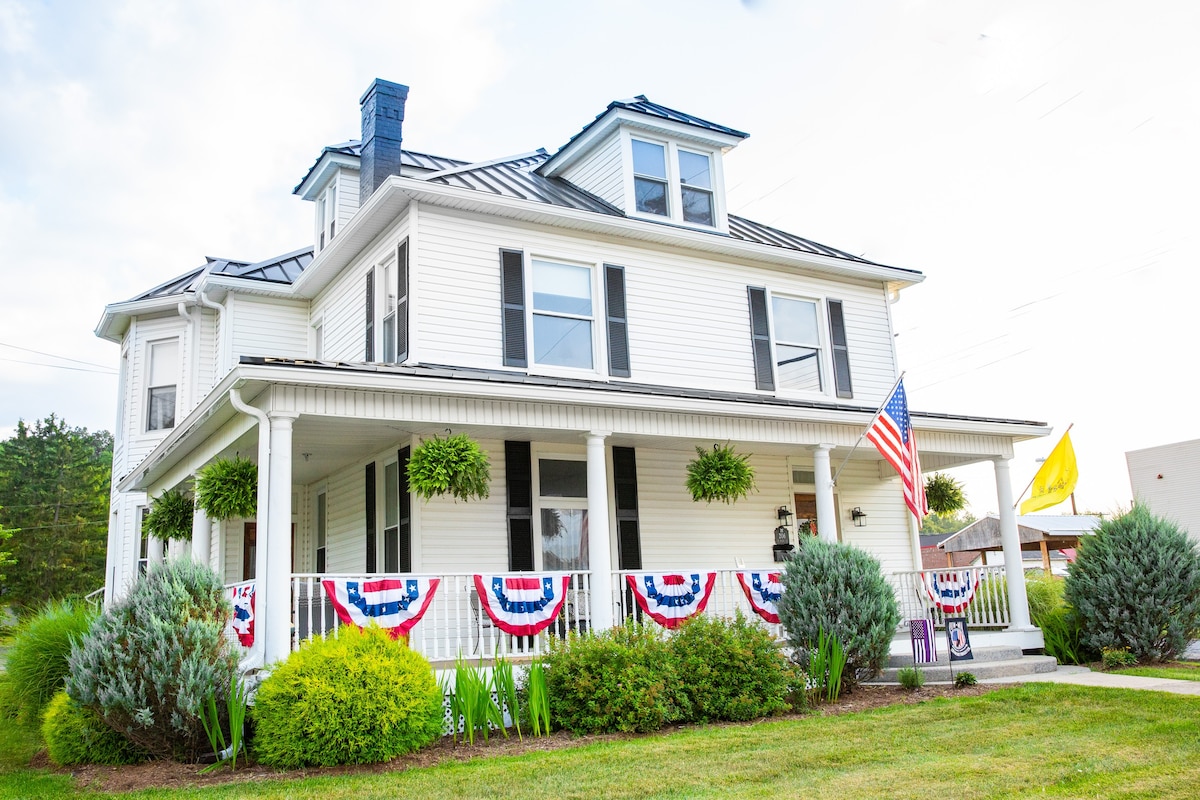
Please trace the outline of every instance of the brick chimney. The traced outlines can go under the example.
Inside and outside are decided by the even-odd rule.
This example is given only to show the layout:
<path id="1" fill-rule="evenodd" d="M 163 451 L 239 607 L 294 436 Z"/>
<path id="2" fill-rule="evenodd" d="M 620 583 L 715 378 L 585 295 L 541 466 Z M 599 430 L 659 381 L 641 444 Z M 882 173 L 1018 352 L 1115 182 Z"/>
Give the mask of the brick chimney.
<path id="1" fill-rule="evenodd" d="M 377 78 L 360 99 L 362 115 L 362 142 L 360 168 L 360 207 L 364 205 L 378 187 L 391 175 L 399 175 L 401 171 L 401 142 L 405 105 L 409 87 Z"/>

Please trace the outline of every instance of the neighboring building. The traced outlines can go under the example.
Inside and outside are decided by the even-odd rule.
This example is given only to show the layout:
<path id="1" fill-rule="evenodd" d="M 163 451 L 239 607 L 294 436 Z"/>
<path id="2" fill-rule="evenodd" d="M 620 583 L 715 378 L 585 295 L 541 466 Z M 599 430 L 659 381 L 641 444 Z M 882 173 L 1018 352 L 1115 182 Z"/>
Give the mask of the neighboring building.
<path id="1" fill-rule="evenodd" d="M 191 550 L 232 582 L 256 578 L 259 634 L 267 659 L 283 657 L 299 636 L 322 624 L 317 574 L 442 576 L 433 618 L 414 629 L 411 642 L 432 657 L 453 656 L 455 647 L 485 653 L 471 574 L 560 570 L 576 575 L 573 611 L 580 626 L 605 627 L 630 611 L 621 576 L 631 571 L 712 568 L 726 580 L 734 564 L 769 568 L 781 508 L 804 520 L 815 515 L 817 533 L 870 550 L 891 574 L 920 568 L 920 546 L 895 473 L 874 451 L 855 444 L 898 377 L 890 304 L 922 274 L 870 261 L 727 212 L 723 161 L 747 134 L 638 98 L 612 103 L 552 156 L 542 150 L 476 163 L 428 155 L 401 146 L 407 87 L 376 80 L 362 99 L 363 139 L 326 147 L 294 190 L 315 208 L 314 245 L 257 262 L 215 259 L 104 311 L 96 334 L 120 345 L 120 419 L 117 425 L 106 598 L 118 597 L 159 552 L 139 534 L 146 499 L 188 482 L 211 459 L 238 454 L 260 461 L 259 518 L 212 524 L 198 513 Z M 993 460 L 999 496 L 1012 496 L 1008 467 L 1014 443 L 1049 433 L 1043 422 L 913 412 L 923 465 L 930 471 Z M 407 491 L 405 465 L 413 447 L 448 430 L 473 436 L 491 457 L 491 496 L 479 502 L 417 501 Z M 685 468 L 697 448 L 727 442 L 752 457 L 758 491 L 735 504 L 695 504 L 684 488 Z M 1041 636 L 1016 614 L 1012 628 L 1025 647 L 1039 646 Z M 830 473 L 850 455 L 835 488 Z"/>
<path id="2" fill-rule="evenodd" d="M 1151 511 L 1178 524 L 1195 538 L 1200 538 L 1200 440 L 1192 440 L 1126 452 L 1126 460 L 1134 502 L 1146 505 Z"/>
<path id="3" fill-rule="evenodd" d="M 1065 573 L 1081 538 L 1092 535 L 1101 522 L 1099 517 L 1087 515 L 1018 515 L 1016 519 L 1024 569 L 1040 568 L 1060 575 Z M 969 554 L 971 564 L 993 565 L 1006 563 L 1003 551 L 1001 522 L 998 516 L 990 514 L 938 542 L 936 548 L 944 562 L 953 557 L 957 566 L 960 558 Z"/>

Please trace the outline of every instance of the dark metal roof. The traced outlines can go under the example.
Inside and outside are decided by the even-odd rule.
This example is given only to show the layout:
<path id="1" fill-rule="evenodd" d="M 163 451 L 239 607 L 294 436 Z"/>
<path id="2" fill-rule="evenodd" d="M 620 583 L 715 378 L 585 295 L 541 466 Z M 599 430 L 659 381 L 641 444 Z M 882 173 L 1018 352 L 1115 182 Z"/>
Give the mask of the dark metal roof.
<path id="1" fill-rule="evenodd" d="M 549 157 L 544 153 L 520 156 L 512 160 L 458 168 L 445 174 L 437 174 L 424 178 L 425 182 L 489 192 L 497 195 L 615 216 L 624 216 L 622 212 L 601 199 L 561 179 L 545 177 L 531 170 Z"/>
<path id="2" fill-rule="evenodd" d="M 677 111 L 650 101 L 643 94 L 630 99 L 615 101 L 610 104 L 604 113 L 616 108 L 624 109 L 660 118 L 693 126 L 743 139 L 748 138 L 748 134 L 726 126 L 720 125 L 686 113 Z M 597 120 L 605 115 L 601 114 Z"/>
<path id="3" fill-rule="evenodd" d="M 218 258 L 206 257 L 206 263 L 132 298 L 131 302 L 169 297 L 193 290 L 201 277 L 206 274 L 214 274 L 272 283 L 291 284 L 312 261 L 314 256 L 313 248 L 307 247 L 256 263 Z"/>
<path id="4" fill-rule="evenodd" d="M 436 156 L 409 150 L 401 150 L 401 166 L 422 170 L 437 171 L 443 170 L 470 163 L 465 161 Z M 356 157 L 361 157 L 361 140 L 350 140 L 349 141 L 324 147 L 321 152 L 292 192 L 295 193 L 307 182 L 325 155 L 331 153 Z"/>
<path id="5" fill-rule="evenodd" d="M 873 265 L 876 263 L 837 249 L 732 214 L 728 214 L 730 234 L 735 238 L 757 243 L 770 245 Z"/>

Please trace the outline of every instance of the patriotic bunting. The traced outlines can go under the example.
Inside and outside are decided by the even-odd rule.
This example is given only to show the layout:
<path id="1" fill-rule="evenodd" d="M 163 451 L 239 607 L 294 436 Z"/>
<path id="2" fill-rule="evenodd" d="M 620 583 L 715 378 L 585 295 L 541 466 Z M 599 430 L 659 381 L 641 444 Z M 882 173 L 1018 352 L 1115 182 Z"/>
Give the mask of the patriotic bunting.
<path id="1" fill-rule="evenodd" d="M 255 610 L 255 584 L 251 582 L 235 586 L 230 589 L 233 612 L 230 622 L 230 626 L 242 647 L 249 648 L 254 644 Z"/>
<path id="2" fill-rule="evenodd" d="M 388 631 L 393 640 L 406 635 L 421 619 L 431 602 L 440 582 L 440 578 L 369 579 L 322 579 L 322 586 L 342 623 L 362 628 L 374 623 Z"/>
<path id="3" fill-rule="evenodd" d="M 962 571 L 924 573 L 923 582 L 930 598 L 939 610 L 945 613 L 958 613 L 964 611 L 974 597 L 979 581 L 978 573 Z"/>
<path id="4" fill-rule="evenodd" d="M 776 624 L 780 622 L 778 611 L 778 604 L 783 588 L 780 581 L 781 576 L 779 572 L 760 573 L 756 572 L 736 572 L 736 577 L 749 603 L 756 614 L 769 623 Z"/>
<path id="5" fill-rule="evenodd" d="M 558 574 L 551 575 L 501 576 L 476 574 L 473 579 L 482 607 L 498 628 L 506 633 L 519 636 L 531 636 L 539 633 L 550 625 L 557 616 L 565 603 L 570 576 Z"/>
<path id="6" fill-rule="evenodd" d="M 638 604 L 646 614 L 661 625 L 670 629 L 678 628 L 685 620 L 703 612 L 715 584 L 716 572 L 707 573 L 673 574 L 647 573 L 627 575 L 626 579 Z"/>

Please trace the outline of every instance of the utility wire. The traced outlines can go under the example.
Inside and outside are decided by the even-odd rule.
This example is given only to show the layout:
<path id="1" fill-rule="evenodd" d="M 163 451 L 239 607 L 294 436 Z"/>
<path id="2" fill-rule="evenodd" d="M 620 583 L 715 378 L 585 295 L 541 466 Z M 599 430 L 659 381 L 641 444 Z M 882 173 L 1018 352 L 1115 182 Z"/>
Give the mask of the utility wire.
<path id="1" fill-rule="evenodd" d="M 99 367 L 116 371 L 109 365 L 103 365 L 92 362 L 84 361 L 35 350 L 28 348 L 11 344 L 0 342 L 0 346 L 7 347 L 31 353 L 89 366 Z"/>
<path id="2" fill-rule="evenodd" d="M 44 367 L 101 374 L 112 376 L 117 376 L 117 370 L 87 369 L 87 368 L 28 361 L 6 358 L 0 358 L 0 361 Z"/>

